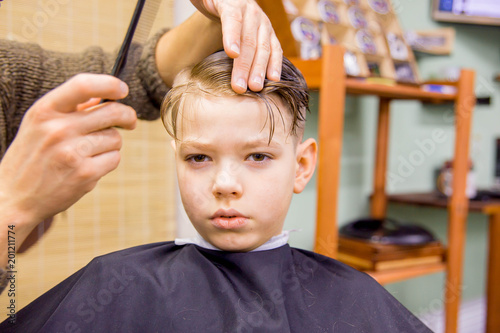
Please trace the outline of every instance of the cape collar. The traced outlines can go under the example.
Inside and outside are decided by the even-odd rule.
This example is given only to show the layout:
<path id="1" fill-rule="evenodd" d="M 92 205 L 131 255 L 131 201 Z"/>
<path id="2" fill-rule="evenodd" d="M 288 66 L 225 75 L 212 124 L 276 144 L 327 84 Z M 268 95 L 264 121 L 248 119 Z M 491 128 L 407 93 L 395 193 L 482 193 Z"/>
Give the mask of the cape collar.
<path id="1" fill-rule="evenodd" d="M 249 252 L 263 251 L 274 249 L 285 245 L 288 241 L 289 236 L 290 232 L 297 231 L 295 230 L 284 230 L 280 235 L 274 236 L 265 243 L 257 248 Z M 206 249 L 222 251 L 222 250 L 214 246 L 204 239 L 198 232 L 194 238 L 176 238 L 174 242 L 176 245 L 180 245 L 193 244 Z"/>

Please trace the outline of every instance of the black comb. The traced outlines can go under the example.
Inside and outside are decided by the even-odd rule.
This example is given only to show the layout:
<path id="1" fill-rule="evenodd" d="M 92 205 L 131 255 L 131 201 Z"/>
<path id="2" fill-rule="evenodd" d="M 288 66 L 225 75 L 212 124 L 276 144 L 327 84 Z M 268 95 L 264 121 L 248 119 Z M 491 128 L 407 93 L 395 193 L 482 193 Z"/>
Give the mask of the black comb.
<path id="1" fill-rule="evenodd" d="M 143 44 L 146 40 L 148 36 L 155 19 L 161 0 L 138 0 L 133 14 L 127 31 L 116 59 L 114 65 L 110 74 L 118 78 L 120 78 L 128 62 L 130 68 L 131 67 L 135 66 L 138 60 L 138 57 L 130 57 L 129 51 L 133 41 Z M 111 100 L 106 99 L 101 101 L 101 103 L 107 102 Z"/>
<path id="2" fill-rule="evenodd" d="M 144 5 L 146 2 L 146 0 L 138 0 L 130 23 L 126 34 L 117 57 L 111 73 L 114 77 L 119 77 L 123 70 L 125 66 L 127 61 L 128 53 L 136 29 L 139 22 Z"/>

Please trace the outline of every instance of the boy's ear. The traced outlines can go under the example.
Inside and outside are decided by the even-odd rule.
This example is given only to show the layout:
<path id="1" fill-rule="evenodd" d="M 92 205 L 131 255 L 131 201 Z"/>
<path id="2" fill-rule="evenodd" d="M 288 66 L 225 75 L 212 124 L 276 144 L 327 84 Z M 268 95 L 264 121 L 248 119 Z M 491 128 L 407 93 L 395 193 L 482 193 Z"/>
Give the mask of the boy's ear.
<path id="1" fill-rule="evenodd" d="M 311 178 L 314 172 L 316 164 L 317 156 L 317 144 L 315 140 L 310 138 L 303 142 L 298 145 L 297 150 L 297 166 L 294 187 L 294 193 L 301 193 Z"/>
<path id="2" fill-rule="evenodd" d="M 172 139 L 170 142 L 171 145 L 174 151 L 175 153 L 176 151 L 176 144 L 175 139 Z"/>

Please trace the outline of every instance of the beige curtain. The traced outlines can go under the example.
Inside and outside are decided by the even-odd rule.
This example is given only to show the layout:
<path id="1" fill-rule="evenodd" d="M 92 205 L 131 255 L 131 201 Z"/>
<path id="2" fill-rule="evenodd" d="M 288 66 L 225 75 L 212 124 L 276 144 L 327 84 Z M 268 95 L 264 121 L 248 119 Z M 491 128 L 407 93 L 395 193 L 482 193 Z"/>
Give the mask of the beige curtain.
<path id="1" fill-rule="evenodd" d="M 175 224 L 175 196 L 173 154 L 170 147 L 168 136 L 160 121 L 150 122 L 141 121 L 133 132 L 122 131 L 124 139 L 121 164 L 116 170 L 102 179 L 97 188 L 68 210 L 56 216 L 52 227 L 41 241 L 24 254 L 17 254 L 16 304 L 18 310 L 89 262 L 93 257 L 140 244 L 173 239 Z M 25 42 L 35 42 L 48 49 L 69 52 L 78 52 L 91 45 L 98 45 L 109 51 L 117 50 L 123 38 L 135 5 L 135 0 L 78 1 L 64 0 L 2 0 L 0 4 L 0 37 Z M 173 23 L 173 0 L 163 0 L 151 33 Z M 9 299 L 5 292 L 0 298 L 0 308 L 5 310 Z"/>

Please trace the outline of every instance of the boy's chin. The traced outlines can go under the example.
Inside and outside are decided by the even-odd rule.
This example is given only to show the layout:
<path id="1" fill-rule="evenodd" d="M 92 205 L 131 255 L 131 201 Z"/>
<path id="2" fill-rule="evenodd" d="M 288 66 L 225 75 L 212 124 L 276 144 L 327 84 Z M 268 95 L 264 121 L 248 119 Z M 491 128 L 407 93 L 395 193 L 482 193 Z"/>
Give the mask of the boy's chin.
<path id="1" fill-rule="evenodd" d="M 216 244 L 211 244 L 213 245 L 219 249 L 228 252 L 248 252 L 253 250 L 257 248 L 259 246 L 246 246 L 240 245 L 228 246 L 225 244 L 218 245 Z"/>
<path id="2" fill-rule="evenodd" d="M 208 239 L 209 243 L 210 243 L 217 248 L 224 251 L 231 252 L 248 252 L 253 250 L 265 243 L 265 241 L 261 242 L 251 242 L 247 239 L 245 239 L 245 236 L 239 236 L 243 239 L 234 239 L 229 240 L 219 239 Z"/>

